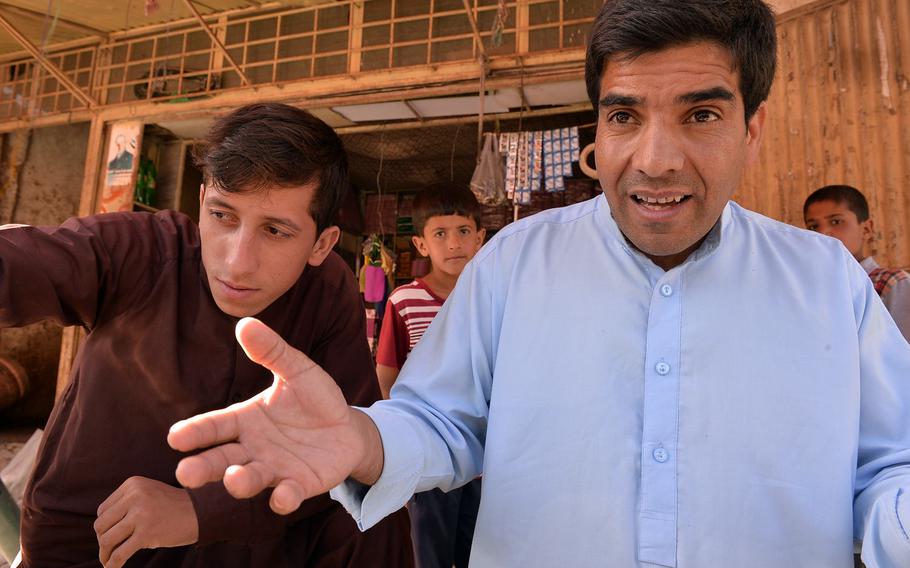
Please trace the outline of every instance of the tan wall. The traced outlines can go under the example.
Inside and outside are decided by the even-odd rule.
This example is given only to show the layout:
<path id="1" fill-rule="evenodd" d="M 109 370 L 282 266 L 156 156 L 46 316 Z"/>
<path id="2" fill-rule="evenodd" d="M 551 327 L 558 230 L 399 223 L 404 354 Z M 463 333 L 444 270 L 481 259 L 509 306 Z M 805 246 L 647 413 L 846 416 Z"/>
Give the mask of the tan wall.
<path id="1" fill-rule="evenodd" d="M 15 160 L 9 148 L 1 155 L 0 166 L 6 175 L 11 162 L 21 162 L 21 166 L 12 174 L 14 179 L 5 178 L 0 198 L 0 223 L 10 222 L 37 225 L 56 225 L 77 213 L 88 137 L 88 125 L 84 123 L 32 130 L 23 154 Z M 61 327 L 49 322 L 42 322 L 21 328 L 0 330 L 0 356 L 13 358 L 25 367 L 32 385 L 24 400 L 0 414 L 0 423 L 8 425 L 18 423 L 42 425 L 53 405 L 60 346 Z M 11 135 L 7 135 L 3 142 L 9 147 Z"/>
<path id="2" fill-rule="evenodd" d="M 785 15 L 779 20 L 779 69 L 769 101 L 769 113 L 760 163 L 748 173 L 735 198 L 747 208 L 802 227 L 802 205 L 807 194 L 824 184 L 845 183 L 859 187 L 868 197 L 877 231 L 876 252 L 881 263 L 910 267 L 910 81 L 910 3 L 906 0 L 834 0 L 810 5 L 811 11 L 797 10 L 791 18 Z"/>

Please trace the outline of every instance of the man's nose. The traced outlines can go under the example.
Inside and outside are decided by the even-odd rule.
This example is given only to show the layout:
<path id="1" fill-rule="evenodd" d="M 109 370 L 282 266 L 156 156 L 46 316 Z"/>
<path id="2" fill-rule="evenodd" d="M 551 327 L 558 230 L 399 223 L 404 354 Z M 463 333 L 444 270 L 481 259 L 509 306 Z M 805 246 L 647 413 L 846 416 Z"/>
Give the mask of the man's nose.
<path id="1" fill-rule="evenodd" d="M 256 249 L 256 242 L 254 236 L 243 230 L 237 230 L 229 239 L 227 250 L 225 252 L 225 261 L 232 276 L 241 276 L 254 272 L 258 264 L 258 255 Z"/>
<path id="2" fill-rule="evenodd" d="M 685 161 L 685 157 L 676 136 L 671 129 L 664 127 L 660 121 L 654 121 L 644 126 L 638 138 L 633 159 L 633 166 L 639 171 L 651 178 L 657 178 L 682 170 Z"/>

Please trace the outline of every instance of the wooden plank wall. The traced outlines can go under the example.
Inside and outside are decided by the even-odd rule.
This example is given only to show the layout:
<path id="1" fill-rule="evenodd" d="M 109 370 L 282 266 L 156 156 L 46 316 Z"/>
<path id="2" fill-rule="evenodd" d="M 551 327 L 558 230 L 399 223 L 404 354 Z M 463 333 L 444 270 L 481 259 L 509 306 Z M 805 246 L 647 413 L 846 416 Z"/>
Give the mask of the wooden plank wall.
<path id="1" fill-rule="evenodd" d="M 769 114 L 760 162 L 747 173 L 734 199 L 746 207 L 791 224 L 802 226 L 802 205 L 806 196 L 821 185 L 845 182 L 862 190 L 869 200 L 876 229 L 876 253 L 879 263 L 910 267 L 910 0 L 821 0 L 779 17 L 779 68 L 769 101 Z"/>

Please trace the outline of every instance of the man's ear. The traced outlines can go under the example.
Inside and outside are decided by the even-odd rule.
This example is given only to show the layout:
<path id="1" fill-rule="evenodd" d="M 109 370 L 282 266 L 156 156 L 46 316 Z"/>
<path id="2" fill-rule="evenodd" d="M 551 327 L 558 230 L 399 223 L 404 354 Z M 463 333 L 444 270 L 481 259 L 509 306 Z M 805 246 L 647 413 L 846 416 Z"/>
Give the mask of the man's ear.
<path id="1" fill-rule="evenodd" d="M 307 263 L 312 266 L 318 266 L 324 261 L 340 238 L 340 230 L 338 226 L 330 226 L 323 230 L 314 244 L 310 256 Z"/>
<path id="2" fill-rule="evenodd" d="M 414 235 L 416 236 L 412 236 L 412 242 L 420 255 L 424 257 L 429 257 L 429 251 L 424 238 L 421 236 Z"/>
<path id="3" fill-rule="evenodd" d="M 747 123 L 746 143 L 747 147 L 746 165 L 750 165 L 756 163 L 759 157 L 761 142 L 763 135 L 765 122 L 767 114 L 767 107 L 766 102 L 762 102 Z"/>
<path id="4" fill-rule="evenodd" d="M 200 210 L 202 209 L 202 205 L 204 200 L 205 192 L 205 185 L 204 183 L 200 183 L 199 190 L 199 200 Z"/>
<path id="5" fill-rule="evenodd" d="M 483 245 L 486 233 L 486 232 L 485 228 L 480 228 L 477 232 L 477 247 L 478 249 Z"/>

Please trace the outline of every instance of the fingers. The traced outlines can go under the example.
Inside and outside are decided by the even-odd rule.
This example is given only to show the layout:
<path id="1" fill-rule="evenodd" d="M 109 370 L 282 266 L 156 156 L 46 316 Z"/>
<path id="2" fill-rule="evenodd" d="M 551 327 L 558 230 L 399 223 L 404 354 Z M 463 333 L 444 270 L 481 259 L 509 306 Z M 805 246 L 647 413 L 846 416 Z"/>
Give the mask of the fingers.
<path id="1" fill-rule="evenodd" d="M 98 512 L 98 516 L 93 525 L 94 530 L 99 537 L 107 532 L 124 518 L 130 508 L 121 503 L 119 504 L 109 505 L 103 510 L 99 507 Z M 109 499 L 104 503 L 108 503 Z"/>
<path id="2" fill-rule="evenodd" d="M 111 558 L 116 549 L 132 536 L 133 528 L 125 519 L 120 519 L 119 522 L 108 530 L 99 532 L 95 529 L 98 537 L 99 551 L 99 559 L 104 566 L 108 566 Z"/>
<path id="3" fill-rule="evenodd" d="M 235 330 L 236 338 L 247 355 L 252 361 L 265 367 L 281 378 L 288 380 L 304 375 L 309 371 L 318 368 L 306 355 L 291 347 L 275 332 L 258 320 L 251 318 L 243 318 L 238 323 Z"/>
<path id="4" fill-rule="evenodd" d="M 107 562 L 103 564 L 105 568 L 121 568 L 141 547 L 138 539 L 133 536 L 131 536 L 114 549 Z"/>
<path id="5" fill-rule="evenodd" d="M 225 475 L 226 470 L 232 466 L 244 465 L 251 459 L 241 444 L 233 443 L 212 448 L 197 455 L 182 459 L 178 464 L 176 471 L 177 480 L 185 487 L 194 488 L 199 487 L 207 483 L 221 480 Z"/>
<path id="6" fill-rule="evenodd" d="M 168 443 L 173 449 L 185 452 L 233 440 L 237 438 L 239 431 L 235 407 L 228 408 L 201 414 L 178 422 L 171 426 L 167 439 Z"/>
<path id="7" fill-rule="evenodd" d="M 272 469 L 259 462 L 252 462 L 242 466 L 230 466 L 224 474 L 224 484 L 229 493 L 236 498 L 244 499 L 254 496 L 275 483 L 276 478 Z"/>
<path id="8" fill-rule="evenodd" d="M 274 490 L 270 498 L 270 507 L 276 513 L 282 515 L 286 515 L 291 513 L 298 509 L 306 496 L 305 492 L 302 486 L 294 480 L 287 479 L 281 481 Z"/>

